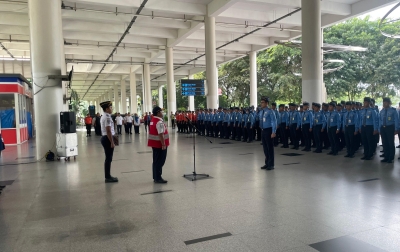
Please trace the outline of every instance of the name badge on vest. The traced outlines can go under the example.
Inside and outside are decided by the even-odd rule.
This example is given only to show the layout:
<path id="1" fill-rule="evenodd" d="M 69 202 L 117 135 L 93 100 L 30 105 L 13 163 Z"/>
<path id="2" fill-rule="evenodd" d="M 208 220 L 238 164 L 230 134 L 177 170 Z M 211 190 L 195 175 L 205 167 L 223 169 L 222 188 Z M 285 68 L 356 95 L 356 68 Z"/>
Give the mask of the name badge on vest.
<path id="1" fill-rule="evenodd" d="M 371 116 L 367 116 L 367 119 L 371 118 L 369 117 Z"/>
<path id="2" fill-rule="evenodd" d="M 318 123 L 318 119 L 316 119 L 315 122 Z"/>
<path id="3" fill-rule="evenodd" d="M 266 120 L 266 118 L 263 118 L 263 122 L 267 121 Z"/>
<path id="4" fill-rule="evenodd" d="M 351 123 L 351 120 L 349 118 L 348 123 Z"/>
<path id="5" fill-rule="evenodd" d="M 304 117 L 304 121 L 306 121 L 306 117 Z"/>
<path id="6" fill-rule="evenodd" d="M 329 122 L 333 122 L 333 118 L 329 120 L 331 121 Z"/>
<path id="7" fill-rule="evenodd" d="M 391 117 L 388 117 L 388 121 L 392 120 L 391 119 Z"/>
<path id="8" fill-rule="evenodd" d="M 150 125 L 153 125 L 153 122 L 150 122 Z"/>

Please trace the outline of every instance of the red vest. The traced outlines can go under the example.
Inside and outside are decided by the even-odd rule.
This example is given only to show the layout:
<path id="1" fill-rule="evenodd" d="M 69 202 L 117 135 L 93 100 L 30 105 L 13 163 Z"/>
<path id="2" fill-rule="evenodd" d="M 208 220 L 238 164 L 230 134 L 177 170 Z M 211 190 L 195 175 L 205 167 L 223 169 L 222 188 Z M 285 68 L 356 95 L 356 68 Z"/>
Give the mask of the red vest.
<path id="1" fill-rule="evenodd" d="M 156 117 L 153 117 L 150 123 L 149 127 L 148 146 L 151 147 L 158 148 L 162 148 L 162 144 L 160 140 L 156 126 L 160 119 Z M 165 129 L 164 136 L 165 145 L 168 146 L 169 146 L 169 136 L 167 128 L 166 128 L 164 124 Z"/>

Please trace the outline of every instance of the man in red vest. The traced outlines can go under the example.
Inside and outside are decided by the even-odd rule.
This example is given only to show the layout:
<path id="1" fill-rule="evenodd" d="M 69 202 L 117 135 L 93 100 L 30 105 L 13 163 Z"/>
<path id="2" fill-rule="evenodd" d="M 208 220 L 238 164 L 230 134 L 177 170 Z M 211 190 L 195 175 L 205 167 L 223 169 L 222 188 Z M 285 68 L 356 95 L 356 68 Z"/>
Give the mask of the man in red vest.
<path id="1" fill-rule="evenodd" d="M 92 118 L 89 113 L 88 115 L 87 113 L 87 116 L 85 118 L 85 122 L 87 133 L 87 137 L 91 136 L 92 119 Z"/>
<path id="2" fill-rule="evenodd" d="M 163 184 L 168 182 L 162 178 L 162 169 L 166 159 L 167 155 L 167 148 L 169 145 L 169 137 L 167 128 L 165 125 L 163 120 L 164 116 L 161 108 L 157 106 L 152 110 L 153 116 L 149 126 L 148 146 L 152 147 L 153 153 L 153 162 L 152 166 L 154 183 L 158 183 Z"/>

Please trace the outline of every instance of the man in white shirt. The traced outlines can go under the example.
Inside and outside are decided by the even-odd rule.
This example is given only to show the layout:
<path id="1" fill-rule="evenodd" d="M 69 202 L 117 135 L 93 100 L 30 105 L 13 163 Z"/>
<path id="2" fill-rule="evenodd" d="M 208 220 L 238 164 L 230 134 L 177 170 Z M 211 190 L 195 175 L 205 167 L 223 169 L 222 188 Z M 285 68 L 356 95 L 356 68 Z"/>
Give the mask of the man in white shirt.
<path id="1" fill-rule="evenodd" d="M 132 134 L 132 127 L 133 119 L 130 113 L 128 112 L 127 116 L 125 118 L 127 125 L 127 134 Z"/>
<path id="2" fill-rule="evenodd" d="M 117 115 L 115 119 L 116 120 L 117 128 L 117 133 L 118 135 L 122 135 L 122 131 L 121 133 L 122 129 L 123 119 L 121 115 L 119 114 L 121 113 L 117 113 Z"/>

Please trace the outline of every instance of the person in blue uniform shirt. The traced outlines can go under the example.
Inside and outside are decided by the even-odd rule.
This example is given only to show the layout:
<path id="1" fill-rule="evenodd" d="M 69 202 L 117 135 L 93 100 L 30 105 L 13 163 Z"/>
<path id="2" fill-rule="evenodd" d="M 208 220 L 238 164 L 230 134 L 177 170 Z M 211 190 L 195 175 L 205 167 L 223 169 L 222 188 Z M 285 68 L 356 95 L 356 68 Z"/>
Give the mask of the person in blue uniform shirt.
<path id="1" fill-rule="evenodd" d="M 327 124 L 325 130 L 321 133 L 322 137 L 321 139 L 323 143 L 323 149 L 329 149 L 331 145 L 330 144 L 328 133 Z M 322 112 L 325 116 L 325 118 L 327 118 L 329 111 L 328 112 L 329 105 L 327 103 L 323 103 L 322 106 Z"/>
<path id="2" fill-rule="evenodd" d="M 345 111 L 347 111 L 342 114 L 342 130 L 345 136 L 347 155 L 344 157 L 353 158 L 354 154 L 356 150 L 356 137 L 358 133 L 359 129 L 359 119 L 358 114 L 356 111 L 352 110 L 352 102 L 346 102 L 346 106 Z"/>
<path id="3" fill-rule="evenodd" d="M 360 159 L 365 160 L 372 160 L 373 155 L 376 149 L 376 140 L 375 135 L 378 134 L 379 120 L 378 116 L 375 110 L 370 106 L 371 102 L 371 98 L 365 96 L 364 101 L 364 106 L 362 110 L 361 108 L 360 115 L 360 130 L 362 141 L 364 148 L 364 156 Z"/>
<path id="4" fill-rule="evenodd" d="M 209 117 L 209 109 L 207 109 L 205 110 L 204 121 L 204 135 L 208 135 L 208 131 Z"/>
<path id="5" fill-rule="evenodd" d="M 280 131 L 280 136 L 282 145 L 281 148 L 289 148 L 288 141 L 287 128 L 289 124 L 289 114 L 286 110 L 285 112 L 285 106 L 284 104 L 280 104 L 279 107 L 279 119 L 277 119 L 277 122 L 278 128 Z"/>
<path id="6" fill-rule="evenodd" d="M 231 110 L 230 118 L 229 123 L 230 138 L 228 139 L 233 140 L 234 140 L 236 132 L 235 131 L 235 119 L 237 111 L 236 109 L 232 107 Z"/>
<path id="7" fill-rule="evenodd" d="M 336 106 L 336 103 L 332 102 L 330 103 L 329 104 L 329 112 L 327 116 L 327 122 L 328 134 L 331 146 L 331 151 L 327 154 L 330 155 L 334 155 L 334 156 L 338 155 L 338 151 L 339 145 L 338 147 L 339 140 L 338 136 L 340 127 L 341 127 L 341 122 L 339 113 L 335 110 Z"/>
<path id="8" fill-rule="evenodd" d="M 355 151 L 357 152 L 361 146 L 362 144 L 361 134 L 359 133 L 358 133 L 355 138 Z M 352 102 L 354 103 L 354 107 L 353 109 L 357 114 L 359 119 L 360 119 L 361 103 L 359 102 Z M 358 125 L 361 127 L 361 124 Z"/>
<path id="9" fill-rule="evenodd" d="M 299 136 L 298 132 L 301 126 L 301 119 L 300 114 L 298 110 L 296 110 L 297 105 L 293 103 L 291 103 L 289 104 L 290 110 L 290 124 L 289 122 L 290 133 L 291 139 L 294 146 L 292 149 L 294 149 L 298 150 L 299 148 Z"/>
<path id="10" fill-rule="evenodd" d="M 274 151 L 273 140 L 276 136 L 277 123 L 275 114 L 272 110 L 268 108 L 269 102 L 269 97 L 261 97 L 261 107 L 263 111 L 262 121 L 260 121 L 262 128 L 262 140 L 263 148 L 265 156 L 265 165 L 261 169 L 271 170 L 275 170 L 274 161 Z"/>
<path id="11" fill-rule="evenodd" d="M 235 140 L 237 141 L 241 141 L 242 133 L 242 122 L 243 110 L 237 108 L 238 112 L 236 114 L 235 123 L 236 133 Z"/>
<path id="12" fill-rule="evenodd" d="M 322 140 L 323 134 L 326 130 L 326 118 L 324 112 L 320 109 L 322 104 L 316 103 L 314 105 L 314 113 L 313 118 L 314 120 L 313 125 L 313 129 L 314 139 L 316 147 L 315 153 L 322 153 Z"/>
<path id="13" fill-rule="evenodd" d="M 275 114 L 277 121 L 279 121 L 279 117 L 280 115 L 278 110 L 277 109 L 277 105 L 274 101 L 272 104 L 271 102 L 271 108 Z M 278 141 L 280 136 L 279 126 L 280 126 L 278 123 L 277 128 L 278 126 L 277 133 L 277 137 L 274 138 L 274 145 L 275 147 L 278 146 L 279 141 L 278 143 Z"/>
<path id="14" fill-rule="evenodd" d="M 375 99 L 371 98 L 371 103 L 370 105 L 372 109 L 374 109 L 378 117 L 378 121 L 379 119 L 379 114 L 380 112 L 378 106 L 375 105 Z M 380 134 L 378 134 L 374 135 L 374 136 L 376 143 L 375 150 L 376 152 L 376 149 L 379 143 Z M 379 132 L 379 127 L 378 130 Z"/>
<path id="15" fill-rule="evenodd" d="M 345 142 L 345 138 L 344 131 L 343 132 L 342 127 L 340 127 L 339 130 L 338 138 L 339 138 L 338 146 L 338 150 L 341 151 L 346 146 Z M 342 103 L 338 103 L 340 104 L 337 104 L 336 109 L 340 117 L 340 121 L 342 122 L 343 121 L 342 116 L 344 112 L 343 108 Z"/>
<path id="16" fill-rule="evenodd" d="M 253 140 L 253 133 L 254 117 L 254 113 L 253 108 L 255 107 L 251 107 L 249 108 L 249 112 L 248 114 L 246 123 L 247 135 L 247 143 L 251 143 Z"/>
<path id="17" fill-rule="evenodd" d="M 242 132 L 243 137 L 242 138 L 242 142 L 247 142 L 248 138 L 247 122 L 249 115 L 249 108 L 245 108 L 244 113 L 243 111 L 242 122 L 242 130 L 243 134 Z"/>
<path id="18" fill-rule="evenodd" d="M 230 113 L 228 109 L 224 108 L 224 112 L 223 125 L 223 133 L 221 135 L 223 136 L 220 138 L 228 139 L 230 134 L 229 133 L 230 116 Z"/>
<path id="19" fill-rule="evenodd" d="M 391 102 L 390 98 L 383 98 L 383 108 L 380 112 L 379 117 L 379 127 L 382 140 L 383 150 L 383 155 L 384 159 L 380 162 L 393 163 L 395 152 L 395 146 L 394 142 L 395 140 L 395 136 L 399 129 L 399 119 L 398 114 L 395 108 L 391 107 Z"/>
<path id="20" fill-rule="evenodd" d="M 259 107 L 257 107 L 255 115 L 255 122 L 254 126 L 256 134 L 255 132 L 255 140 L 257 141 L 261 141 L 261 133 L 260 120 L 260 116 L 262 113 L 261 108 Z"/>
<path id="21" fill-rule="evenodd" d="M 213 120 L 213 137 L 216 138 L 217 138 L 219 134 L 217 133 L 219 133 L 218 126 L 218 116 L 220 111 L 220 107 L 219 110 L 214 109 Z"/>
<path id="22" fill-rule="evenodd" d="M 223 123 L 225 116 L 225 114 L 222 108 L 220 107 L 219 109 L 218 107 L 217 124 L 217 132 L 216 137 L 218 137 L 223 138 L 224 136 L 223 127 Z"/>
<path id="23" fill-rule="evenodd" d="M 305 147 L 302 151 L 307 151 L 307 152 L 311 151 L 311 136 L 313 128 L 313 113 L 310 109 L 309 111 L 309 104 L 308 102 L 304 102 L 303 105 L 303 111 L 301 123 L 303 125 L 301 126 L 302 130 Z"/>

